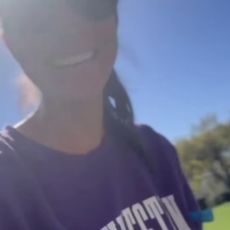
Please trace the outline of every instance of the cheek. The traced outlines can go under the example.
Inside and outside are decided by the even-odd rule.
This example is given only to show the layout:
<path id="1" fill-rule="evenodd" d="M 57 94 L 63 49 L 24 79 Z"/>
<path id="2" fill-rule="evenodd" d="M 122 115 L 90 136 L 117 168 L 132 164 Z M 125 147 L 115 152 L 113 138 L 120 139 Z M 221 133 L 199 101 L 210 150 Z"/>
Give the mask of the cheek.
<path id="1" fill-rule="evenodd" d="M 38 59 L 37 61 L 38 55 L 36 55 L 39 50 L 32 44 L 31 40 L 26 38 L 26 37 L 17 36 L 4 35 L 4 38 L 5 42 L 11 53 L 21 66 L 26 73 L 27 71 L 27 69 L 31 69 L 34 65 L 34 68 L 38 63 Z"/>

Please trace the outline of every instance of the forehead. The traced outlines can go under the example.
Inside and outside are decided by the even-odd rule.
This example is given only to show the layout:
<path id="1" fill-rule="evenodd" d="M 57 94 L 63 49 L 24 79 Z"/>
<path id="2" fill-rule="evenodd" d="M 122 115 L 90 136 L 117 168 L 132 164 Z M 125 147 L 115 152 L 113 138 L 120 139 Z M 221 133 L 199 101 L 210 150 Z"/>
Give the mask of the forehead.
<path id="1" fill-rule="evenodd" d="M 0 15 L 3 16 L 8 15 L 12 15 L 17 16 L 15 15 L 30 14 L 43 14 L 58 11 L 56 10 L 64 9 L 68 6 L 73 12 L 78 14 L 81 16 L 94 19 L 102 19 L 107 17 L 112 14 L 116 13 L 117 0 L 0 0 Z"/>
<path id="2" fill-rule="evenodd" d="M 10 1 L 5 3 L 0 17 L 2 18 L 3 25 L 5 29 L 7 28 L 15 31 L 26 27 L 30 28 L 34 27 L 34 29 L 42 27 L 40 26 L 46 27 L 51 26 L 58 26 L 63 20 L 63 23 L 72 22 L 76 19 L 76 14 L 73 14 L 71 8 L 66 4 L 66 0 L 34 0 L 0 0 L 1 1 Z"/>
<path id="3" fill-rule="evenodd" d="M 44 1 L 36 0 L 0 0 L 0 13 L 4 15 L 16 15 L 33 13 L 37 12 L 41 13 L 43 10 L 44 12 L 48 10 L 54 9 L 63 5 L 64 1 L 62 0 L 48 0 Z"/>

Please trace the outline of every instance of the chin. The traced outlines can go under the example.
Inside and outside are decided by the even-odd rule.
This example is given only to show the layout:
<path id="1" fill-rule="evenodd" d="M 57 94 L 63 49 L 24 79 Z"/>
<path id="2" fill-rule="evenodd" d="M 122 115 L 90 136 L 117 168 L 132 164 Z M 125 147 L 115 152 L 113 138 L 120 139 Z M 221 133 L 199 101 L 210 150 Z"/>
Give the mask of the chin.
<path id="1" fill-rule="evenodd" d="M 84 88 L 82 87 L 81 89 L 72 87 L 71 89 L 69 88 L 62 88 L 58 91 L 57 92 L 57 87 L 52 93 L 52 97 L 56 99 L 54 100 L 58 100 L 63 101 L 67 103 L 82 102 L 98 100 L 98 98 L 104 97 L 103 96 L 103 89 L 100 87 L 92 87 L 88 86 L 90 87 Z"/>
<path id="2" fill-rule="evenodd" d="M 104 77 L 100 77 L 100 78 L 95 75 L 82 75 L 80 76 L 70 75 L 63 77 L 63 75 L 57 76 L 50 78 L 50 77 L 46 79 L 47 80 L 42 83 L 41 89 L 42 93 L 50 96 L 58 100 L 73 101 L 77 101 L 92 100 L 102 96 L 104 88 L 109 78 L 110 73 L 108 76 Z"/>

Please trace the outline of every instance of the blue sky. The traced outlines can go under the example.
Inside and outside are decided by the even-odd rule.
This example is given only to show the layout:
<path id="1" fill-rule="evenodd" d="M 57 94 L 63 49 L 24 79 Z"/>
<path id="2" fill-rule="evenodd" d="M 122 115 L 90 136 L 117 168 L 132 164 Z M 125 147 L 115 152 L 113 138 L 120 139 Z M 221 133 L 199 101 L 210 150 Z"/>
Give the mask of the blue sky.
<path id="1" fill-rule="evenodd" d="M 172 140 L 188 136 L 191 130 L 191 126 L 197 123 L 199 119 L 211 113 L 216 113 L 222 122 L 230 118 L 230 94 L 229 90 L 230 82 L 230 2 L 226 0 L 177 0 L 173 1 L 163 0 L 143 0 L 139 1 L 123 0 L 120 5 L 120 21 L 119 26 L 120 50 L 116 67 L 122 80 L 127 88 L 132 99 L 138 122 L 149 124 Z M 16 105 L 17 99 L 17 91 L 14 82 L 19 72 L 18 66 L 5 49 L 0 44 L 0 126 L 15 122 L 22 117 Z"/>

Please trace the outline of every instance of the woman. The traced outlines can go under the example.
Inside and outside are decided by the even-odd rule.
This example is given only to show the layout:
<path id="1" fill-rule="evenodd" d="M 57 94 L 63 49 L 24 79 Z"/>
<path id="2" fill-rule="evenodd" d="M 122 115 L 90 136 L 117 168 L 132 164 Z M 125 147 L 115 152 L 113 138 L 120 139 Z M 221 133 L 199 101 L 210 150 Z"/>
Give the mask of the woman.
<path id="1" fill-rule="evenodd" d="M 193 196 L 181 171 L 175 150 L 167 140 L 146 126 L 135 127 L 132 108 L 127 94 L 113 69 L 117 48 L 117 0 L 49 0 L 45 1 L 27 0 L 1 2 L 1 15 L 6 43 L 26 73 L 42 92 L 41 104 L 35 113 L 25 121 L 15 127 L 9 127 L 2 132 L 0 146 L 1 155 L 0 164 L 0 229 L 9 230 L 25 230 L 29 229 L 46 230 L 118 230 L 177 229 L 181 230 L 200 229 L 200 224 L 191 221 L 190 214 L 197 209 Z"/>

